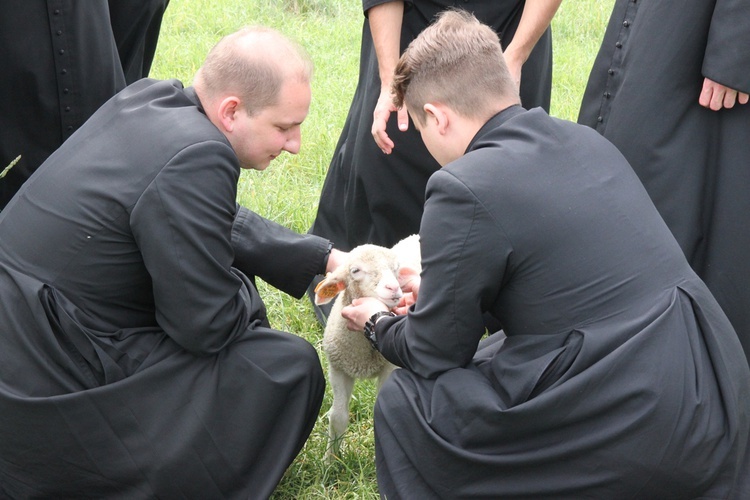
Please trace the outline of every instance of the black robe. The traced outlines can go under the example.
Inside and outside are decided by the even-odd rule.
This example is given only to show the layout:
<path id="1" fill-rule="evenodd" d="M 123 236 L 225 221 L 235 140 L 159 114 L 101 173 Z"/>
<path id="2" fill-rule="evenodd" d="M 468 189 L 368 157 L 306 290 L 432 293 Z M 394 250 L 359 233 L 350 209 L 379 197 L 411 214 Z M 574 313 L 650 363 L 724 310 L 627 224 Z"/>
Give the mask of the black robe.
<path id="1" fill-rule="evenodd" d="M 163 16 L 170 0 L 108 0 L 110 15 L 110 21 L 126 83 L 129 84 L 148 76 L 155 54 Z"/>
<path id="2" fill-rule="evenodd" d="M 750 103 L 715 112 L 701 107 L 698 101 L 705 76 L 738 91 L 750 92 L 750 3 L 746 0 L 707 0 L 634 2 L 617 0 L 585 92 L 578 121 L 594 128 L 617 146 L 633 167 L 683 250 L 693 268 L 706 283 L 730 319 L 750 360 L 750 194 Z"/>
<path id="3" fill-rule="evenodd" d="M 464 156 L 430 177 L 420 235 L 423 267 L 419 299 L 408 315 L 379 321 L 376 332 L 383 356 L 400 366 L 380 390 L 374 414 L 379 492 L 387 498 L 549 498 L 553 499 L 690 498 L 749 498 L 747 445 L 750 428 L 750 371 L 730 323 L 702 281 L 695 275 L 631 168 L 617 149 L 589 128 L 552 118 L 539 109 L 525 111 L 516 105 L 491 119 L 476 135 Z M 505 329 L 479 343 L 484 333 L 483 313 L 493 314 Z"/>
<path id="4" fill-rule="evenodd" d="M 310 235 L 300 235 L 235 205 L 240 166 L 228 141 L 202 112 L 193 89 L 184 90 L 178 81 L 140 80 L 112 98 L 38 169 L 0 215 L 0 491 L 0 497 L 244 498 L 268 496 L 304 443 L 317 418 L 325 383 L 317 352 L 305 339 L 269 328 L 264 304 L 251 280 L 254 275 L 299 298 L 316 273 L 322 272 L 329 241 Z"/>
<path id="5" fill-rule="evenodd" d="M 360 244 L 369 243 L 391 246 L 401 239 L 418 231 L 424 202 L 424 190 L 429 176 L 440 167 L 427 150 L 413 124 L 404 133 L 398 130 L 395 112 L 390 118 L 387 130 L 395 145 L 393 152 L 387 156 L 378 148 L 371 134 L 373 111 L 380 93 L 380 82 L 376 55 L 368 23 L 365 19 L 362 33 L 359 80 L 347 118 L 328 170 L 320 198 L 318 212 L 310 232 L 333 240 L 337 248 L 348 250 Z M 401 39 L 401 51 L 432 22 L 436 14 L 454 5 L 473 12 L 480 20 L 493 27 L 500 35 L 504 47 L 511 41 L 520 20 L 524 0 L 470 0 L 459 2 L 440 0 L 415 0 L 405 2 Z M 549 111 L 552 73 L 552 50 L 551 33 L 547 29 L 523 67 L 521 95 L 525 107 L 542 106 Z M 362 0 L 365 13 L 373 6 L 387 2 L 382 0 Z"/>
<path id="6" fill-rule="evenodd" d="M 168 0 L 110 0 L 109 5 L 106 0 L 26 0 L 15 2 L 4 2 L 0 19 L 0 64 L 4 76 L 0 80 L 0 171 L 19 155 L 21 159 L 0 182 L 0 211 L 22 184 L 51 153 L 89 118 L 98 107 L 129 83 L 147 75 L 155 51 L 161 19 Z"/>

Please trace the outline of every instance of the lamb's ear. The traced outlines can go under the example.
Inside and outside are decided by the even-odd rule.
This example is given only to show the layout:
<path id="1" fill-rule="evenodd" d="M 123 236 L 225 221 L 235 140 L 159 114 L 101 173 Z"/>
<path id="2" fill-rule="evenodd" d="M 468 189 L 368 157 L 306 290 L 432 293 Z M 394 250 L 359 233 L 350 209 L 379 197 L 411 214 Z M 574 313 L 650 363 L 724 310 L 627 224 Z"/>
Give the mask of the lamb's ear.
<path id="1" fill-rule="evenodd" d="M 403 288 L 405 284 L 412 280 L 413 276 L 419 276 L 420 273 L 416 269 L 406 266 L 399 268 L 397 280 L 398 279 L 399 287 Z"/>
<path id="2" fill-rule="evenodd" d="M 314 288 L 315 296 L 315 304 L 318 305 L 326 304 L 332 300 L 337 295 L 347 287 L 344 282 L 336 279 L 331 276 L 329 272 L 324 279 Z"/>

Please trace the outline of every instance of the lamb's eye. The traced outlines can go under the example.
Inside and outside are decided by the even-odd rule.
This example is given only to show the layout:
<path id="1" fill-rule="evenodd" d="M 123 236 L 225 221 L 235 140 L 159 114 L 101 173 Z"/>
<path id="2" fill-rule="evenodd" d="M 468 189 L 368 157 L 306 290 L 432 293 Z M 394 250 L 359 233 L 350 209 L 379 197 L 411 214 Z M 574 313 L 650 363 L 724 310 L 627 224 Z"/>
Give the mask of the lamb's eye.
<path id="1" fill-rule="evenodd" d="M 357 267 L 351 267 L 350 269 L 350 273 L 352 276 L 356 276 L 362 273 L 361 269 Z"/>

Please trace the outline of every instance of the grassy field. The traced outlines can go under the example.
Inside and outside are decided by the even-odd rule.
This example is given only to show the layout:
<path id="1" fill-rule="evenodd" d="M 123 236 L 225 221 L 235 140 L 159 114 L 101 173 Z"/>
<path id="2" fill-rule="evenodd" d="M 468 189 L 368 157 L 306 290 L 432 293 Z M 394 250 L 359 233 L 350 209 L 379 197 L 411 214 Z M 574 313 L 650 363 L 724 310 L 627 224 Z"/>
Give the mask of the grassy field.
<path id="1" fill-rule="evenodd" d="M 257 212 L 299 232 L 306 232 L 314 219 L 320 191 L 356 85 L 362 22 L 361 2 L 357 0 L 260 0 L 252 2 L 236 0 L 172 0 L 167 11 L 151 76 L 155 78 L 177 78 L 188 86 L 208 50 L 220 37 L 248 24 L 260 24 L 274 27 L 306 46 L 316 65 L 311 111 L 302 129 L 302 149 L 299 155 L 283 155 L 265 172 L 243 172 L 239 187 L 239 202 Z M 330 465 L 323 460 L 326 444 L 327 420 L 324 415 L 331 403 L 331 393 L 327 391 L 319 419 L 307 444 L 290 467 L 273 498 L 336 499 L 378 498 L 375 474 L 372 427 L 372 408 L 375 397 L 375 382 L 366 381 L 356 384 L 351 409 L 351 422 L 340 459 Z M 575 121 L 586 81 L 614 0 L 569 0 L 563 2 L 553 22 L 554 71 L 551 115 Z M 320 349 L 322 331 L 307 300 L 295 300 L 260 282 L 260 290 L 267 304 L 272 324 L 275 328 L 299 334 Z"/>

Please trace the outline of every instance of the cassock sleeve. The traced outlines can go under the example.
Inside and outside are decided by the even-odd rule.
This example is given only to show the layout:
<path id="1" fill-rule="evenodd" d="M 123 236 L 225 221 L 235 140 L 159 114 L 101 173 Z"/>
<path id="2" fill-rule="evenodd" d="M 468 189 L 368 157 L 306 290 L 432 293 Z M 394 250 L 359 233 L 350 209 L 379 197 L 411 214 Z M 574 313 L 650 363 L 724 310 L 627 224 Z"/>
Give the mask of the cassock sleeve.
<path id="1" fill-rule="evenodd" d="M 363 11 L 366 17 L 367 17 L 369 9 L 382 4 L 387 3 L 394 1 L 395 0 L 362 0 Z M 410 8 L 414 0 L 403 0 L 405 10 Z"/>
<path id="2" fill-rule="evenodd" d="M 418 300 L 406 317 L 387 318 L 378 323 L 377 333 L 381 352 L 392 363 L 407 368 L 421 376 L 431 378 L 447 370 L 464 366 L 472 359 L 479 341 L 485 332 L 483 314 L 495 301 L 505 274 L 507 259 L 511 252 L 509 240 L 472 192 L 454 174 L 442 169 L 430 178 L 426 191 L 427 197 L 420 232 L 423 266 Z"/>
<path id="3" fill-rule="evenodd" d="M 708 78 L 735 90 L 750 93 L 750 2 L 746 0 L 717 0 L 712 17 L 703 64 L 703 75 Z"/>
<path id="4" fill-rule="evenodd" d="M 249 276 L 257 276 L 273 286 L 297 298 L 301 298 L 315 275 L 325 273 L 325 262 L 329 249 L 329 240 L 310 234 L 300 234 L 267 219 L 243 207 L 239 207 L 232 230 L 232 242 L 235 253 L 234 266 Z"/>
<path id="5" fill-rule="evenodd" d="M 242 280 L 230 270 L 234 256 L 230 239 L 235 215 L 236 184 L 239 176 L 239 166 L 229 145 L 216 141 L 208 141 L 187 147 L 172 158 L 161 170 L 139 199 L 131 212 L 131 228 L 153 282 L 156 319 L 167 334 L 186 349 L 198 354 L 207 354 L 219 351 L 243 333 L 254 317 L 265 312 L 256 291 L 250 289 L 241 294 Z"/>

